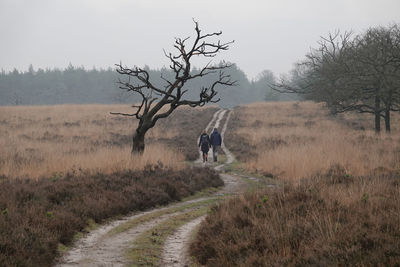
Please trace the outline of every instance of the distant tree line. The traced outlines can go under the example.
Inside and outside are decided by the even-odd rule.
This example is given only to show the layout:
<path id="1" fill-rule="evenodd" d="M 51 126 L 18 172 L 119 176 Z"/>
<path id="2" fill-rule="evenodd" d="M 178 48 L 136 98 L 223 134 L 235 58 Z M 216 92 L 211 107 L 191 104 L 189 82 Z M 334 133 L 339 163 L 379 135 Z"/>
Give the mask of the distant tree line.
<path id="1" fill-rule="evenodd" d="M 115 103 L 122 102 L 126 99 L 121 97 L 114 82 L 117 75 L 111 68 L 98 70 L 94 68 L 91 70 L 87 70 L 82 67 L 75 67 L 70 64 L 68 67 L 62 70 L 58 69 L 41 69 L 35 70 L 32 64 L 26 72 L 19 71 L 15 69 L 7 74 L 4 70 L 0 74 L 0 105 L 36 105 L 57 104 L 74 103 L 78 104 L 89 103 Z"/>
<path id="2" fill-rule="evenodd" d="M 385 119 L 385 131 L 390 132 L 390 119 L 391 112 L 398 112 L 400 108 L 400 27 L 397 23 L 387 27 L 373 27 L 360 34 L 355 35 L 350 32 L 340 33 L 339 31 L 326 37 L 321 38 L 317 48 L 313 49 L 308 53 L 303 61 L 299 62 L 291 73 L 286 77 L 282 77 L 275 87 L 278 92 L 294 92 L 302 95 L 307 99 L 319 102 L 325 102 L 334 114 L 350 111 L 356 111 L 362 113 L 369 113 L 374 116 L 376 133 L 381 131 L 381 118 Z"/>
<path id="3" fill-rule="evenodd" d="M 141 99 L 135 99 L 135 96 L 125 91 L 118 88 L 117 82 L 120 76 L 113 68 L 103 69 L 97 69 L 95 68 L 88 70 L 83 67 L 76 67 L 70 64 L 66 69 L 40 69 L 35 70 L 32 64 L 27 71 L 19 71 L 15 69 L 9 72 L 0 71 L 0 105 L 37 105 L 70 104 L 81 104 L 100 103 L 104 104 L 121 103 L 133 103 Z M 237 81 L 237 86 L 222 89 L 218 91 L 217 98 L 221 98 L 219 105 L 223 107 L 231 107 L 239 104 L 243 104 L 266 99 L 270 101 L 288 100 L 291 97 L 279 94 L 271 89 L 270 84 L 275 81 L 274 74 L 270 71 L 264 71 L 254 80 L 250 81 L 242 70 L 238 68 L 235 63 L 225 73 L 231 75 L 232 79 Z M 152 77 L 156 77 L 155 84 L 162 86 L 165 82 L 162 77 L 169 77 L 174 74 L 168 68 L 155 69 L 151 69 L 147 66 L 143 67 Z M 215 80 L 214 75 L 209 75 L 198 81 L 189 82 L 186 86 L 190 86 L 199 90 L 188 90 L 192 94 L 196 94 L 208 82 Z M 194 68 L 192 72 L 200 71 Z"/>

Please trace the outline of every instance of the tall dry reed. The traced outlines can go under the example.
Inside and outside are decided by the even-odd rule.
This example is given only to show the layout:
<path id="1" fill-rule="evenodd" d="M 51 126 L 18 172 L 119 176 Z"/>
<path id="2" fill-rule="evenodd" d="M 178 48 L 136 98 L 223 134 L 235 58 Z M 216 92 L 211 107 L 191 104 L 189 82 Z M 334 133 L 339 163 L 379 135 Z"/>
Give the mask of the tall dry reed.
<path id="1" fill-rule="evenodd" d="M 0 176 L 37 178 L 43 176 L 60 175 L 67 172 L 85 171 L 107 173 L 129 169 L 138 171 L 148 164 L 156 164 L 160 162 L 165 166 L 177 169 L 182 169 L 185 156 L 173 143 L 183 139 L 180 135 L 185 127 L 198 128 L 198 133 L 210 119 L 215 108 L 179 109 L 169 118 L 164 121 L 160 121 L 146 136 L 147 144 L 146 150 L 143 156 L 131 156 L 130 152 L 131 140 L 132 135 L 137 125 L 137 120 L 131 117 L 126 117 L 111 115 L 110 112 L 115 111 L 130 113 L 132 109 L 128 106 L 116 105 L 59 105 L 55 106 L 36 106 L 0 107 Z M 196 150 L 196 133 L 193 137 L 193 150 Z M 198 117 L 198 121 L 191 125 L 187 122 Z"/>
<path id="2" fill-rule="evenodd" d="M 244 167 L 252 171 L 269 174 L 289 179 L 296 179 L 313 175 L 326 170 L 331 166 L 337 164 L 341 165 L 352 175 L 365 175 L 380 167 L 391 169 L 399 168 L 400 147 L 398 143 L 400 136 L 400 125 L 398 116 L 393 116 L 393 130 L 391 134 L 382 133 L 378 135 L 373 131 L 371 117 L 355 114 L 343 115 L 336 117 L 330 116 L 325 108 L 319 104 L 308 102 L 296 103 L 292 102 L 284 103 L 260 103 L 244 106 L 236 110 L 233 119 L 240 121 L 240 126 L 236 127 L 231 135 L 231 143 L 235 142 L 235 138 L 243 139 L 242 146 L 248 146 L 251 151 L 248 157 L 244 157 Z M 246 155 L 246 148 L 244 147 L 241 152 Z"/>

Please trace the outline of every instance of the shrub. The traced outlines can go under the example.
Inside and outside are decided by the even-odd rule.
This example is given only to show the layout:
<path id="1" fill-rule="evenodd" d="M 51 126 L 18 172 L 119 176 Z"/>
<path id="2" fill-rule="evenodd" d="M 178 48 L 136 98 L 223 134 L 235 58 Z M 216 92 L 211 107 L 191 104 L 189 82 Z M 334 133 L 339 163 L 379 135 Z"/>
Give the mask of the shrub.
<path id="1" fill-rule="evenodd" d="M 0 185 L 0 266 L 50 266 L 55 260 L 59 243 L 66 245 L 70 244 L 75 233 L 84 230 L 90 220 L 100 223 L 105 219 L 118 215 L 166 204 L 172 201 L 176 201 L 197 191 L 211 186 L 220 187 L 223 183 L 216 172 L 207 168 L 190 168 L 178 171 L 157 166 L 148 166 L 142 171 L 134 171 L 118 172 L 108 175 L 100 173 L 95 175 L 80 174 L 76 176 L 69 174 L 62 178 L 58 177 L 43 178 L 37 181 L 30 179 L 5 179 Z"/>
<path id="2" fill-rule="evenodd" d="M 372 177 L 353 177 L 344 184 L 341 180 L 331 179 L 345 175 L 337 165 L 325 175 L 308 179 L 296 186 L 287 183 L 282 190 L 264 190 L 232 199 L 213 208 L 212 212 L 200 229 L 196 240 L 191 247 L 191 253 L 202 264 L 209 266 L 302 266 L 306 265 L 319 266 L 355 266 L 392 266 L 400 263 L 400 203 L 399 184 L 394 182 L 399 180 L 399 176 Z"/>

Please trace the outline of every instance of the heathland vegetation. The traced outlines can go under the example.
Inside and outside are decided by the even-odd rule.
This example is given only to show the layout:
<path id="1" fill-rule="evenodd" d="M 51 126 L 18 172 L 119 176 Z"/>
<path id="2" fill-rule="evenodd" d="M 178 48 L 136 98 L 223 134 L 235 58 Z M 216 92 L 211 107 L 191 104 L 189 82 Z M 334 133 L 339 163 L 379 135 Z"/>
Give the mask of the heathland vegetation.
<path id="1" fill-rule="evenodd" d="M 199 263 L 209 266 L 332 265 L 397 265 L 400 261 L 400 119 L 397 112 L 399 108 L 399 29 L 397 25 L 387 28 L 373 28 L 351 39 L 349 34 L 336 34 L 323 39 L 296 67 L 289 78 L 276 83 L 273 74 L 267 71 L 263 72 L 256 81 L 250 82 L 236 65 L 224 62 L 199 69 L 192 68 L 189 60 L 192 55 L 212 55 L 227 48 L 228 43 L 204 43 L 196 24 L 197 37 L 193 50 L 185 51 L 185 39 L 176 39 L 177 56 L 165 53 L 171 64 L 170 69 L 128 68 L 119 64 L 119 74 L 130 76 L 123 82 L 109 70 L 87 70 L 70 66 L 65 70 L 34 70 L 32 66 L 25 72 L 0 73 L 0 105 L 9 105 L 0 109 L 0 266 L 47 266 L 53 264 L 60 251 L 70 244 L 78 234 L 110 218 L 179 200 L 207 187 L 217 187 L 224 184 L 216 172 L 206 168 L 196 168 L 184 163 L 198 158 L 196 139 L 211 119 L 218 107 L 196 108 L 183 108 L 179 106 L 202 106 L 221 97 L 221 106 L 228 107 L 261 99 L 282 100 L 271 88 L 299 93 L 305 98 L 317 102 L 281 102 L 259 103 L 236 107 L 230 118 L 225 144 L 235 155 L 238 161 L 226 167 L 229 177 L 248 179 L 251 191 L 220 203 L 212 208 L 191 246 L 191 254 Z M 158 246 L 157 256 L 171 230 L 207 212 L 207 207 L 199 204 L 200 209 L 173 217 L 179 222 L 172 227 L 164 225 L 146 231 L 142 237 Z M 23 104 L 110 103 L 139 103 L 136 111 L 121 105 L 101 105 L 17 106 Z M 139 148 L 130 153 L 130 144 L 145 125 Z M 237 82 L 240 86 L 216 91 L 216 85 L 233 85 Z M 386 132 L 380 133 L 381 118 L 385 118 Z M 127 91 L 127 95 L 117 88 L 111 93 L 114 82 Z M 374 123 L 365 116 L 371 112 L 375 118 Z M 141 98 L 130 97 L 129 92 L 136 92 Z M 112 116 L 110 112 L 126 115 L 125 117 Z M 135 246 L 135 258 L 142 250 Z M 203 37 L 219 36 L 218 32 Z M 147 146 L 144 151 L 144 132 Z"/>
<path id="2" fill-rule="evenodd" d="M 230 129 L 226 137 L 226 144 L 240 161 L 236 168 L 237 172 L 251 173 L 260 179 L 276 179 L 282 185 L 271 188 L 260 188 L 216 206 L 199 230 L 196 241 L 192 244 L 191 253 L 200 263 L 209 266 L 262 266 L 307 265 L 321 266 L 332 265 L 397 265 L 400 259 L 400 159 L 399 137 L 400 123 L 398 115 L 393 116 L 393 133 L 377 135 L 372 122 L 365 119 L 365 115 L 350 113 L 337 117 L 331 116 L 329 110 L 318 104 L 310 102 L 289 103 L 260 103 L 236 108 L 231 119 Z"/>
<path id="3" fill-rule="evenodd" d="M 0 143 L 2 150 L 0 157 L 0 266 L 48 266 L 52 264 L 60 249 L 66 245 L 70 245 L 77 233 L 111 217 L 141 210 L 179 200 L 207 187 L 218 187 L 223 183 L 216 173 L 206 168 L 193 168 L 185 165 L 184 161 L 196 159 L 198 155 L 196 144 L 196 138 L 210 120 L 216 108 L 180 109 L 150 131 L 147 139 L 148 147 L 142 156 L 130 156 L 131 132 L 137 122 L 129 118 L 110 115 L 109 111 L 125 109 L 121 106 L 91 105 L 87 106 L 69 105 L 39 107 L 1 107 L 0 119 L 1 127 Z"/>

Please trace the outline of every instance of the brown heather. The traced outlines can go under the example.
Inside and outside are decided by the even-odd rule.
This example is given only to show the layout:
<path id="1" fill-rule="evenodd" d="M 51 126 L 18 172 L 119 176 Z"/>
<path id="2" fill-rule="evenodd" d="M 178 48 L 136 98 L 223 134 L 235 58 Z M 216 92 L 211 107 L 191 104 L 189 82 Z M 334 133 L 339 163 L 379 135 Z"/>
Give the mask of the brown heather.
<path id="1" fill-rule="evenodd" d="M 126 214 L 130 212 L 143 210 L 160 205 L 179 200 L 207 187 L 216 187 L 224 184 L 216 172 L 206 168 L 189 168 L 178 170 L 165 168 L 160 165 L 152 166 L 148 165 L 141 171 L 124 171 L 107 174 L 102 173 L 87 175 L 83 173 L 76 175 L 69 175 L 59 178 L 43 178 L 36 181 L 31 179 L 6 179 L 1 182 L 0 193 L 0 266 L 51 266 L 58 254 L 57 248 L 59 244 L 70 245 L 76 232 L 83 231 L 91 219 L 98 224 L 111 217 Z"/>
<path id="2" fill-rule="evenodd" d="M 242 166 L 249 171 L 283 180 L 280 187 L 256 190 L 216 206 L 201 227 L 196 240 L 191 247 L 191 253 L 202 264 L 209 266 L 398 266 L 400 259 L 400 191 L 399 148 L 400 125 L 398 115 L 394 119 L 393 133 L 377 135 L 370 130 L 374 126 L 357 113 L 336 118 L 328 116 L 327 111 L 318 104 L 307 103 L 270 103 L 249 105 L 236 109 L 231 123 L 233 130 L 229 134 L 227 144 L 243 162 Z"/>
<path id="3" fill-rule="evenodd" d="M 185 167 L 183 161 L 198 158 L 197 139 L 201 132 L 211 119 L 217 108 L 180 109 L 149 132 L 146 151 L 142 157 L 130 155 L 130 143 L 132 134 L 135 128 L 135 120 L 128 117 L 120 117 L 109 115 L 110 111 L 130 112 L 129 108 L 122 106 L 98 105 L 63 105 L 59 106 L 27 107 L 0 107 L 0 266 L 52 266 L 58 254 L 57 248 L 59 244 L 70 245 L 76 233 L 85 229 L 91 220 L 98 223 L 111 217 L 145 209 L 179 200 L 207 187 L 217 187 L 223 184 L 217 173 L 207 168 L 197 168 Z"/>
<path id="4" fill-rule="evenodd" d="M 209 266 L 396 266 L 400 261 L 400 182 L 398 176 L 391 176 L 344 178 L 349 180 L 343 183 L 333 182 L 328 175 L 307 180 L 296 186 L 289 184 L 283 188 L 271 190 L 265 190 L 249 193 L 231 200 L 214 208 L 200 229 L 196 241 L 192 244 L 191 252 L 201 264 Z"/>

